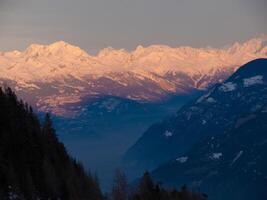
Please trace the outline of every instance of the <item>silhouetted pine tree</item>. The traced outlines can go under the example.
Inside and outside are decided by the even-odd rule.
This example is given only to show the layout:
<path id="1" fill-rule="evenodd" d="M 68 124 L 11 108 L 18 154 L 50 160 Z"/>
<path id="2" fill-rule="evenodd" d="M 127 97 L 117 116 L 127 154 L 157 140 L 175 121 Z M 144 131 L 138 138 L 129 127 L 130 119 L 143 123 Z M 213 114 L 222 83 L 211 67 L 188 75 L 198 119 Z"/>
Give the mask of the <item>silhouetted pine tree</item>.
<path id="1" fill-rule="evenodd" d="M 115 172 L 114 179 L 113 177 L 112 193 L 111 191 L 112 200 L 127 200 L 128 198 L 128 185 L 126 176 L 122 170 L 117 169 Z"/>

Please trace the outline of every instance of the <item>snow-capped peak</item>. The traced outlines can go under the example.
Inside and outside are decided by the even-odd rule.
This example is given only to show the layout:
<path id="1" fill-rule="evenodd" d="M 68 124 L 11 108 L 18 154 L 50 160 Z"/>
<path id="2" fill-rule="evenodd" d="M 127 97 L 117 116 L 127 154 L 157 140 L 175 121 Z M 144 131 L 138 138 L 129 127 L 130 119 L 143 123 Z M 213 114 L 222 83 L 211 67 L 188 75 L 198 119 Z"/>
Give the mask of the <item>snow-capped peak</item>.
<path id="1" fill-rule="evenodd" d="M 35 44 L 31 44 L 24 52 L 25 55 L 29 55 L 30 56 L 36 54 L 43 53 L 43 52 L 46 47 L 43 45 Z"/>
<path id="2" fill-rule="evenodd" d="M 67 56 L 76 56 L 74 57 L 88 56 L 88 54 L 77 46 L 74 46 L 66 42 L 62 41 L 58 41 L 49 45 L 43 45 L 33 44 L 28 47 L 24 52 L 24 55 L 27 56 L 40 56 L 44 57 L 53 56 L 60 56 L 58 57 Z"/>
<path id="3" fill-rule="evenodd" d="M 260 37 L 254 38 L 242 44 L 238 43 L 239 42 L 234 43 L 228 50 L 229 52 L 234 53 L 241 52 L 252 53 L 256 53 L 260 51 L 261 50 L 266 46 L 267 38 L 267 36 L 262 36 Z"/>

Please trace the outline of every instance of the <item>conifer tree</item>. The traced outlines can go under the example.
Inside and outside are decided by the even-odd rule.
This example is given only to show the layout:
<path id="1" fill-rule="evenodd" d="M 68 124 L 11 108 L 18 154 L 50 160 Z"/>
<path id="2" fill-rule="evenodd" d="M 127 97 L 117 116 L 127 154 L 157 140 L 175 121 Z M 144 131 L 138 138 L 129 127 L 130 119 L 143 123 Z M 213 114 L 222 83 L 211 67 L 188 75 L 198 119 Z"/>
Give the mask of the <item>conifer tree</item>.
<path id="1" fill-rule="evenodd" d="M 127 200 L 128 198 L 128 185 L 126 176 L 122 170 L 117 169 L 115 172 L 114 179 L 113 178 L 112 194 L 111 192 L 112 198 L 114 200 Z"/>

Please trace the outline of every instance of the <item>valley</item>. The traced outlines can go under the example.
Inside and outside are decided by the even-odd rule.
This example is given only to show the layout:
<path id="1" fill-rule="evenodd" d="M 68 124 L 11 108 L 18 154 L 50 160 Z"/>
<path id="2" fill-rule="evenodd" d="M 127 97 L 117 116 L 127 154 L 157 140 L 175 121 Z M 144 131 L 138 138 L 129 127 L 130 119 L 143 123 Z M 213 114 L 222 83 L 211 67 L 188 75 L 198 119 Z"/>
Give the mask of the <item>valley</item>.
<path id="1" fill-rule="evenodd" d="M 162 119 L 167 116 L 174 114 L 178 108 L 188 101 L 189 101 L 197 96 L 202 92 L 198 92 L 183 96 L 175 96 L 160 103 L 139 103 L 135 101 L 122 98 L 109 96 L 97 98 L 89 103 L 86 103 L 84 110 L 81 114 L 73 118 L 65 118 L 54 116 L 54 121 L 59 138 L 63 141 L 70 153 L 75 157 L 82 161 L 85 166 L 90 166 L 90 170 L 95 171 L 100 175 L 100 183 L 105 190 L 108 190 L 112 181 L 114 171 L 122 166 L 121 158 L 128 148 L 134 144 L 134 143 L 150 125 Z"/>

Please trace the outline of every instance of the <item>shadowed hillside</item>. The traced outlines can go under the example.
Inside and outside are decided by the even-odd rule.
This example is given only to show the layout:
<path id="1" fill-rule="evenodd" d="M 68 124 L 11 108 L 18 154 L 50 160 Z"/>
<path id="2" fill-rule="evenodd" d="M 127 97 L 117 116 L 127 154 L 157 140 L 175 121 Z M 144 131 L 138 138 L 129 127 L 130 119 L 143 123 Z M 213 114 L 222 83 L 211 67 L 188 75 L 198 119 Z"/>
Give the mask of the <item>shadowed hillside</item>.
<path id="1" fill-rule="evenodd" d="M 1 90 L 0 91 L 0 183 L 0 199 L 68 199 L 73 200 L 90 199 L 94 200 L 103 199 L 96 180 L 86 173 L 81 165 L 68 155 L 63 144 L 59 142 L 52 125 L 49 115 L 46 116 L 42 126 L 31 108 L 26 103 L 19 101 L 14 93 L 9 89 Z"/>

